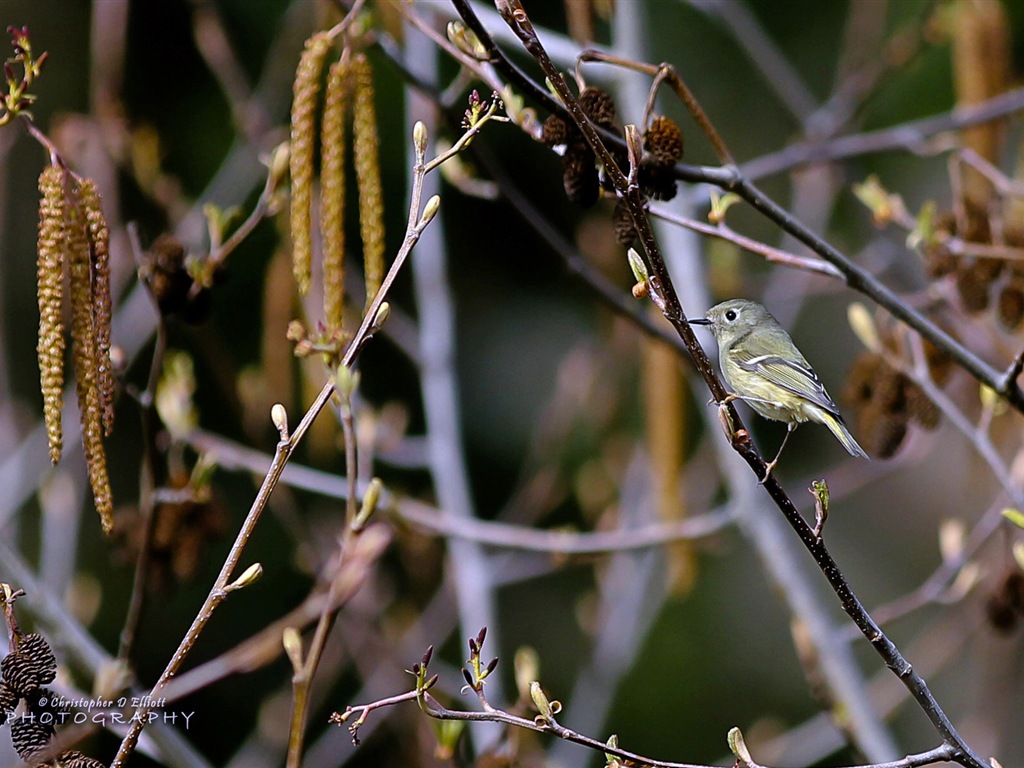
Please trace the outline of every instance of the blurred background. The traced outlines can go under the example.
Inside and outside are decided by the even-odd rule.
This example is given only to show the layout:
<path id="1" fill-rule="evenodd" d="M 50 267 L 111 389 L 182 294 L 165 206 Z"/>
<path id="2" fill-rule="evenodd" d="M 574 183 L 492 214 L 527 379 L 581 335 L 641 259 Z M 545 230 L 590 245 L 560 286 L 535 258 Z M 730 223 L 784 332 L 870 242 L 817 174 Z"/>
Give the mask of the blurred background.
<path id="1" fill-rule="evenodd" d="M 738 725 L 761 764 L 846 764 L 895 758 L 939 743 L 927 720 L 844 617 L 834 596 L 745 465 L 728 450 L 704 387 L 684 357 L 664 353 L 562 262 L 557 240 L 628 301 L 633 278 L 612 227 L 612 199 L 583 210 L 565 199 L 559 158 L 514 123 L 486 125 L 459 171 L 502 182 L 475 197 L 454 172 L 428 177 L 442 210 L 392 289 L 392 319 L 360 357 L 356 417 L 366 443 L 360 480 L 379 475 L 397 500 L 385 519 L 393 539 L 339 615 L 320 670 L 307 738 L 307 765 L 441 765 L 430 723 L 411 703 L 371 714 L 356 748 L 345 730 L 325 723 L 330 712 L 409 689 L 408 667 L 433 643 L 441 697 L 454 707 L 475 707 L 474 696 L 459 695 L 467 638 L 489 625 L 484 657 L 501 657 L 490 693 L 493 705 L 512 707 L 518 697 L 514 658 L 529 671 L 563 704 L 562 724 L 659 760 L 727 764 L 726 732 Z M 74 169 L 98 182 L 111 230 L 116 313 L 113 341 L 125 359 L 115 434 L 106 441 L 119 529 L 106 539 L 95 518 L 76 432 L 58 469 L 46 460 L 35 349 L 36 181 L 48 155 L 17 122 L 0 127 L 0 472 L 3 485 L 0 579 L 27 589 L 18 611 L 50 638 L 62 667 L 58 690 L 88 692 L 118 644 L 133 586 L 143 434 L 136 394 L 147 387 L 156 315 L 140 286 L 126 225 L 134 223 L 143 249 L 170 232 L 195 256 L 210 251 L 203 205 L 253 210 L 267 174 L 261 160 L 287 138 L 292 81 L 305 38 L 342 18 L 337 5 L 313 0 L 0 1 L 0 25 L 28 26 L 35 51 L 49 53 L 31 113 Z M 983 306 L 968 305 L 959 274 L 943 277 L 907 243 L 907 227 L 878 225 L 852 188 L 874 175 L 914 216 L 932 201 L 940 218 L 968 196 L 956 152 L 970 146 L 1012 179 L 1020 165 L 1020 122 L 1000 122 L 988 153 L 958 133 L 929 134 L 828 162 L 792 164 L 787 146 L 833 147 L 835 137 L 864 135 L 991 98 L 1018 85 L 1024 59 L 1024 5 L 1012 2 L 677 0 L 559 3 L 524 3 L 561 68 L 570 73 L 581 35 L 623 58 L 675 66 L 744 170 L 774 199 L 999 369 L 1009 364 L 1022 342 L 996 311 L 1014 276 L 993 278 Z M 1021 495 L 1021 416 L 985 402 L 972 378 L 956 371 L 942 383 L 944 418 L 932 431 L 914 424 L 871 463 L 850 459 L 822 427 L 808 426 L 794 434 L 777 474 L 793 499 L 812 517 L 811 479 L 827 477 L 833 498 L 826 543 L 869 610 L 916 593 L 885 626 L 977 752 L 1012 766 L 1024 757 L 1020 632 L 1001 604 L 1014 536 L 991 521 Z M 317 361 L 295 359 L 285 333 L 290 319 L 317 322 L 316 302 L 294 298 L 285 215 L 265 219 L 227 260 L 202 323 L 168 322 L 168 346 L 191 362 L 198 429 L 177 446 L 164 442 L 169 477 L 189 472 L 201 452 L 215 465 L 207 499 L 175 510 L 155 559 L 131 662 L 143 690 L 158 678 L 210 587 L 258 487 L 277 439 L 268 408 L 281 401 L 296 423 L 328 376 Z M 293 458 L 324 475 L 293 475 L 278 489 L 242 560 L 263 563 L 264 578 L 220 607 L 185 665 L 215 664 L 174 710 L 196 713 L 176 747 L 148 744 L 132 764 L 255 766 L 284 764 L 292 669 L 272 638 L 250 670 L 222 673 L 222 655 L 308 600 L 336 550 L 345 462 L 336 412 L 326 411 Z M 863 389 L 847 386 L 864 348 L 847 321 L 850 304 L 866 301 L 836 279 L 778 265 L 726 243 L 659 222 L 657 230 L 688 316 L 739 295 L 760 300 L 785 324 L 872 454 L 885 439 L 861 435 Z M 456 13 L 444 0 L 398 4 L 368 2 L 360 40 L 373 66 L 388 262 L 402 243 L 408 207 L 411 123 L 427 121 L 432 141 L 455 141 L 470 89 L 489 99 L 491 87 L 468 76 L 402 14 L 441 32 Z M 489 536 L 536 542 L 521 530 L 618 531 L 705 516 L 715 531 L 697 541 L 587 554 L 540 551 Z M 523 732 L 510 737 L 495 726 L 472 731 L 450 759 L 466 764 L 478 756 L 524 764 L 597 765 L 602 755 Z M 613 94 L 620 124 L 641 122 L 651 78 L 603 64 L 587 64 L 583 75 Z M 717 165 L 714 152 L 686 111 L 665 89 L 655 110 L 679 122 L 686 142 L 683 163 Z M 809 253 L 742 203 L 728 211 L 731 230 L 803 256 Z M 710 189 L 683 184 L 662 210 L 705 222 Z M 435 110 L 412 93 L 394 57 L 445 92 L 447 110 Z M 538 83 L 544 79 L 483 4 L 474 5 L 505 51 Z M 786 429 L 739 408 L 763 455 L 772 456 Z M 403 514 L 402 499 L 423 501 L 456 532 L 447 537 Z M 900 332 L 866 302 L 891 355 L 914 362 Z M 107 762 L 120 738 L 101 729 L 77 747 Z M 978 17 L 982 66 L 955 43 Z M 359 265 L 348 278 L 354 314 L 363 303 Z M 360 225 L 352 209 L 345 225 L 357 259 Z M 971 66 L 991 75 L 987 90 L 971 91 Z M 515 525 L 478 533 L 469 518 Z M 523 215 L 509 199 L 512 188 L 535 209 Z M 19 760 L 0 737 L 1 764 Z M 945 562 L 949 578 L 927 581 Z"/>

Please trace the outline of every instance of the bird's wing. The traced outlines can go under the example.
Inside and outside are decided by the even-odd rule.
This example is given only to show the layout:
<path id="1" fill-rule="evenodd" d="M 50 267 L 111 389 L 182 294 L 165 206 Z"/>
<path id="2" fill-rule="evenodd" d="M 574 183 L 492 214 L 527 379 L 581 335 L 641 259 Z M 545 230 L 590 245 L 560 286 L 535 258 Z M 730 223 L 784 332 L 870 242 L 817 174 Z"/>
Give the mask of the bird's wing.
<path id="1" fill-rule="evenodd" d="M 773 383 L 805 399 L 838 417 L 839 413 L 838 407 L 830 397 L 816 374 L 805 361 L 791 361 L 774 354 L 751 354 L 748 350 L 734 348 L 731 352 L 734 361 L 744 370 L 759 374 Z"/>

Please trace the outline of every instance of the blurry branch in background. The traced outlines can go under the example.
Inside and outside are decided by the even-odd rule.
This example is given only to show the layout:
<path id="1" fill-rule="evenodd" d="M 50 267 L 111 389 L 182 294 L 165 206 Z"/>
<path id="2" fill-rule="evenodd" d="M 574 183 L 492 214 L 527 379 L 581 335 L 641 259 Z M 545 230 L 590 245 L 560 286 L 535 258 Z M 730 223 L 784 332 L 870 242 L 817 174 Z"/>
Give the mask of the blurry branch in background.
<path id="1" fill-rule="evenodd" d="M 768 262 L 827 276 L 828 277 L 842 279 L 842 274 L 837 268 L 825 261 L 811 258 L 770 246 L 737 233 L 724 223 L 724 212 L 720 218 L 714 219 L 715 224 L 708 224 L 684 217 L 658 206 L 650 206 L 649 215 L 710 237 L 714 237 L 733 244 L 739 248 L 763 257 Z M 712 213 L 708 218 L 714 218 Z"/>
<path id="2" fill-rule="evenodd" d="M 661 546 L 678 541 L 695 541 L 716 535 L 730 525 L 734 516 L 728 507 L 674 523 L 661 523 L 635 528 L 597 531 L 545 530 L 491 520 L 465 520 L 412 498 L 399 497 L 384 489 L 381 494 L 377 512 L 432 534 L 452 538 L 461 538 L 496 547 L 562 555 L 593 555 Z M 190 443 L 199 451 L 216 453 L 221 469 L 258 473 L 263 473 L 271 457 L 216 435 L 199 431 L 190 436 Z M 281 483 L 336 499 L 348 499 L 348 479 L 310 468 L 293 465 L 282 476 Z"/>

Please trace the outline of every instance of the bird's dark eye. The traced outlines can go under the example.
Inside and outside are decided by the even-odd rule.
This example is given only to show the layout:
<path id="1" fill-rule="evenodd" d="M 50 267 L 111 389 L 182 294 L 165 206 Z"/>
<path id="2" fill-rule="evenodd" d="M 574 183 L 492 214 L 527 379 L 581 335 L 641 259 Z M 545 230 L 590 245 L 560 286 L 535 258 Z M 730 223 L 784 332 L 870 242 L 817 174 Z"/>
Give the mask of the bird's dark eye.
<path id="1" fill-rule="evenodd" d="M 734 321 L 736 319 L 737 315 L 736 311 L 729 309 L 725 314 L 725 319 L 730 322 Z"/>

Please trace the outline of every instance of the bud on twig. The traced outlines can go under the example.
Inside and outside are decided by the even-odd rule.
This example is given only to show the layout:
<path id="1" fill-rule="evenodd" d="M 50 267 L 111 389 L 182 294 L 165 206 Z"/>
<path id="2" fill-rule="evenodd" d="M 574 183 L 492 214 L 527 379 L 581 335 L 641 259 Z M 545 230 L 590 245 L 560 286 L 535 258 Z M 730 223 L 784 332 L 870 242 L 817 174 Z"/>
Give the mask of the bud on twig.
<path id="1" fill-rule="evenodd" d="M 383 488 L 383 484 L 379 477 L 374 477 L 368 485 L 363 497 L 361 508 L 352 523 L 350 528 L 354 532 L 358 532 L 362 530 L 376 509 L 379 502 L 381 492 Z M 423 664 L 425 666 L 430 656 L 426 656 Z M 428 652 L 432 652 L 432 645 Z"/>
<path id="2" fill-rule="evenodd" d="M 808 490 L 815 497 L 815 515 L 816 523 L 813 532 L 816 539 L 821 537 L 823 527 L 828 517 L 830 494 L 825 480 L 814 480 Z"/>
<path id="3" fill-rule="evenodd" d="M 282 441 L 288 440 L 289 436 L 289 430 L 287 412 L 284 406 L 279 403 L 275 403 L 271 409 L 271 414 L 272 422 L 278 431 Z"/>
<path id="4" fill-rule="evenodd" d="M 421 228 L 429 224 L 438 212 L 440 204 L 440 197 L 437 195 L 433 195 L 427 202 L 424 207 L 422 215 L 419 224 Z"/>
<path id="5" fill-rule="evenodd" d="M 390 304 L 385 301 L 379 307 L 371 326 L 370 331 L 372 333 L 378 332 L 387 320 L 390 314 Z"/>
<path id="6" fill-rule="evenodd" d="M 295 671 L 298 672 L 303 667 L 302 646 L 301 636 L 296 628 L 292 627 L 286 627 L 283 632 L 282 639 L 283 646 Z"/>
<path id="7" fill-rule="evenodd" d="M 530 696 L 539 713 L 540 718 L 547 722 L 554 716 L 550 702 L 537 681 L 533 681 L 530 685 Z"/>
<path id="8" fill-rule="evenodd" d="M 631 183 L 635 181 L 638 172 L 640 161 L 643 155 L 642 137 L 635 124 L 627 124 L 624 129 L 628 155 L 629 167 L 629 175 Z"/>
<path id="9" fill-rule="evenodd" d="M 874 321 L 866 307 L 861 302 L 854 302 L 849 305 L 847 312 L 848 322 L 855 334 L 864 346 L 871 351 L 878 352 L 882 347 Z"/>
<path id="10" fill-rule="evenodd" d="M 628 263 L 637 282 L 646 282 L 649 278 L 648 270 L 645 263 L 640 255 L 634 248 L 630 248 L 627 253 Z"/>
<path id="11" fill-rule="evenodd" d="M 425 154 L 428 138 L 428 133 L 425 124 L 421 121 L 417 121 L 414 126 L 413 135 L 414 148 L 418 154 Z"/>
<path id="12" fill-rule="evenodd" d="M 733 727 L 728 734 L 728 743 L 731 751 L 742 764 L 749 765 L 752 763 L 752 759 L 741 732 L 738 727 Z"/>
<path id="13" fill-rule="evenodd" d="M 258 562 L 251 565 L 233 582 L 225 588 L 225 592 L 230 592 L 250 586 L 260 579 L 263 573 L 263 566 Z"/>

